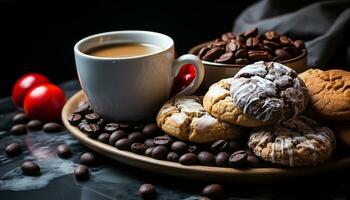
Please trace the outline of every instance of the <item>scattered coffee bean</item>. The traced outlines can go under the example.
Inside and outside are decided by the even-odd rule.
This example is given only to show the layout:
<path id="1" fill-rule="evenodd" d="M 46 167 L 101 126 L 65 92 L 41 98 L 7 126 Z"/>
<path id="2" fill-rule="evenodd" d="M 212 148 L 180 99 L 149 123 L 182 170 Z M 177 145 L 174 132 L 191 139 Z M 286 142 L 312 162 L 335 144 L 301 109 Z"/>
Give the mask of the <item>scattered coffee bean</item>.
<path id="1" fill-rule="evenodd" d="M 141 198 L 146 199 L 155 199 L 157 195 L 156 189 L 155 189 L 154 185 L 150 184 L 144 184 L 139 187 L 138 194 Z"/>
<path id="2" fill-rule="evenodd" d="M 216 154 L 220 152 L 228 150 L 230 146 L 229 147 L 229 143 L 225 140 L 218 140 L 214 142 L 213 142 L 210 148 L 213 153 Z"/>
<path id="3" fill-rule="evenodd" d="M 109 123 L 107 124 L 106 124 L 104 128 L 107 133 L 111 133 L 115 131 L 119 128 L 119 124 L 117 123 Z"/>
<path id="4" fill-rule="evenodd" d="M 136 142 L 143 142 L 144 138 L 144 136 L 142 132 L 138 131 L 135 132 L 131 133 L 128 135 L 129 140 L 133 143 Z"/>
<path id="5" fill-rule="evenodd" d="M 126 138 L 128 137 L 127 133 L 123 130 L 116 130 L 118 131 L 114 131 L 110 136 L 109 139 L 109 143 L 110 145 L 114 145 L 116 142 L 116 141 L 121 139 Z"/>
<path id="6" fill-rule="evenodd" d="M 215 159 L 214 155 L 208 152 L 204 151 L 200 152 L 197 156 L 200 163 L 201 164 L 207 166 L 214 166 L 215 164 Z"/>
<path id="7" fill-rule="evenodd" d="M 226 152 L 221 152 L 217 154 L 216 157 L 215 162 L 217 166 L 223 167 L 227 167 L 228 165 L 228 159 L 229 161 L 230 154 Z"/>
<path id="8" fill-rule="evenodd" d="M 162 160 L 166 158 L 168 151 L 166 147 L 162 146 L 157 146 L 153 148 L 151 154 L 151 155 L 153 158 Z"/>
<path id="9" fill-rule="evenodd" d="M 145 144 L 150 147 L 152 147 L 156 146 L 153 141 L 153 139 L 147 139 L 144 141 L 144 145 Z"/>
<path id="10" fill-rule="evenodd" d="M 22 135 L 27 133 L 27 126 L 24 124 L 17 124 L 13 126 L 12 126 L 10 130 L 11 133 L 15 135 Z"/>
<path id="11" fill-rule="evenodd" d="M 171 144 L 171 151 L 175 152 L 180 155 L 184 154 L 184 153 L 188 152 L 188 146 L 185 142 L 181 141 L 175 141 L 175 142 Z"/>
<path id="12" fill-rule="evenodd" d="M 29 130 L 33 131 L 37 131 L 42 129 L 43 125 L 43 123 L 41 121 L 37 120 L 32 120 L 28 122 L 27 126 Z"/>
<path id="13" fill-rule="evenodd" d="M 254 27 L 256 28 L 254 28 L 243 33 L 243 36 L 246 38 L 252 37 L 256 37 L 258 34 L 258 28 Z"/>
<path id="14" fill-rule="evenodd" d="M 209 184 L 211 185 L 207 185 L 202 191 L 202 195 L 206 197 L 208 197 L 214 199 L 220 199 L 224 197 L 224 190 L 223 186 L 222 186 L 218 184 Z"/>
<path id="15" fill-rule="evenodd" d="M 62 144 L 57 147 L 57 152 L 58 156 L 62 158 L 66 158 L 70 157 L 72 153 L 69 146 L 66 144 Z"/>
<path id="16" fill-rule="evenodd" d="M 144 155 L 145 152 L 148 148 L 148 146 L 142 143 L 133 143 L 131 146 L 131 151 L 137 154 Z"/>
<path id="17" fill-rule="evenodd" d="M 39 165 L 38 165 L 35 163 L 31 161 L 27 161 L 25 162 L 21 165 L 21 169 L 23 174 L 31 176 L 35 176 L 40 175 L 40 169 Z"/>
<path id="18" fill-rule="evenodd" d="M 191 153 L 185 153 L 187 154 L 183 154 L 179 159 L 179 162 L 184 165 L 194 165 L 198 164 L 199 161 L 196 155 L 197 154 Z"/>
<path id="19" fill-rule="evenodd" d="M 85 119 L 89 120 L 88 121 L 88 122 L 93 123 L 97 123 L 99 121 L 100 117 L 101 116 L 96 113 L 90 113 L 85 115 Z"/>
<path id="20" fill-rule="evenodd" d="M 160 129 L 159 128 L 157 125 L 158 124 L 153 123 L 149 123 L 151 124 L 148 124 L 143 128 L 142 133 L 148 137 L 152 137 L 156 136 Z"/>
<path id="21" fill-rule="evenodd" d="M 199 151 L 199 147 L 196 145 L 192 145 L 188 146 L 188 152 L 191 153 L 197 154 Z"/>
<path id="22" fill-rule="evenodd" d="M 162 145 L 164 146 L 168 145 L 172 142 L 172 138 L 169 136 L 165 135 L 163 136 L 158 136 L 153 139 L 154 144 L 158 145 Z"/>
<path id="23" fill-rule="evenodd" d="M 79 124 L 81 122 L 82 118 L 83 117 L 79 114 L 73 113 L 67 118 L 69 119 L 67 119 L 70 124 L 75 126 Z"/>
<path id="24" fill-rule="evenodd" d="M 122 138 L 122 139 L 117 140 L 115 144 L 115 147 L 120 150 L 130 150 L 130 149 L 132 142 L 131 143 L 130 139 L 126 138 Z"/>
<path id="25" fill-rule="evenodd" d="M 83 127 L 86 125 L 88 125 L 88 123 L 86 119 L 85 119 L 81 120 L 82 121 L 78 124 L 77 128 L 78 126 L 79 130 L 83 131 Z"/>
<path id="26" fill-rule="evenodd" d="M 108 144 L 109 143 L 110 135 L 111 134 L 106 133 L 102 133 L 98 136 L 97 140 L 103 143 Z"/>
<path id="27" fill-rule="evenodd" d="M 83 153 L 80 157 L 80 163 L 87 166 L 94 166 L 98 165 L 98 159 L 96 154 L 92 152 L 85 152 L 87 153 Z"/>
<path id="28" fill-rule="evenodd" d="M 87 134 L 88 137 L 94 138 L 98 137 L 98 135 L 100 131 L 100 126 L 96 124 L 87 124 L 83 126 L 82 127 L 82 131 Z"/>
<path id="29" fill-rule="evenodd" d="M 239 150 L 242 149 L 241 143 L 236 140 L 232 140 L 228 141 L 229 146 L 228 150 L 231 152 L 234 152 Z"/>
<path id="30" fill-rule="evenodd" d="M 179 155 L 177 153 L 173 152 L 169 152 L 166 158 L 166 160 L 174 162 L 177 162 L 179 158 Z"/>
<path id="31" fill-rule="evenodd" d="M 90 175 L 89 170 L 86 166 L 82 165 L 79 165 L 75 168 L 74 173 L 74 174 L 77 180 L 81 181 L 85 181 L 89 179 Z"/>
<path id="32" fill-rule="evenodd" d="M 297 49 L 301 50 L 305 48 L 305 44 L 304 41 L 300 40 L 295 40 L 293 44 L 294 44 L 294 45 Z"/>
<path id="33" fill-rule="evenodd" d="M 231 156 L 229 158 L 229 165 L 232 167 L 242 167 L 246 164 L 247 160 L 247 152 L 243 150 L 238 150 L 240 151 L 237 151 L 231 154 Z"/>
<path id="34" fill-rule="evenodd" d="M 85 115 L 90 112 L 90 108 L 89 104 L 86 103 L 81 105 L 74 111 L 74 113 L 79 114 L 84 116 Z"/>
<path id="35" fill-rule="evenodd" d="M 27 122 L 28 122 L 29 119 L 25 113 L 19 113 L 13 116 L 15 117 L 12 118 L 12 122 L 15 124 L 23 124 Z"/>
<path id="36" fill-rule="evenodd" d="M 152 151 L 154 148 L 155 147 L 151 147 L 147 148 L 145 152 L 145 156 L 152 157 Z"/>
<path id="37" fill-rule="evenodd" d="M 46 132 L 51 133 L 60 132 L 62 130 L 62 126 L 60 124 L 53 122 L 48 122 L 50 123 L 46 123 L 43 127 L 43 130 Z"/>
<path id="38" fill-rule="evenodd" d="M 131 124 L 127 123 L 119 123 L 119 128 L 124 129 L 122 130 L 127 130 L 131 128 Z"/>
<path id="39" fill-rule="evenodd" d="M 20 155 L 22 151 L 21 146 L 17 143 L 13 143 L 9 144 L 5 149 L 5 153 L 6 151 L 7 156 L 12 157 L 14 157 Z"/>

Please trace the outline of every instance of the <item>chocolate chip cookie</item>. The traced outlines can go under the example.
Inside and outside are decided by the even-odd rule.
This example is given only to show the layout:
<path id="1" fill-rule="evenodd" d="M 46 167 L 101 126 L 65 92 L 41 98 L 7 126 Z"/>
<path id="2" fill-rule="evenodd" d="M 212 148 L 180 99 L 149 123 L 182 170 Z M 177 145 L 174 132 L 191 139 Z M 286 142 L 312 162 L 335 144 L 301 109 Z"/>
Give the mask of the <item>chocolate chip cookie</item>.
<path id="1" fill-rule="evenodd" d="M 234 124 L 250 127 L 258 127 L 264 125 L 272 124 L 295 117 L 305 109 L 307 103 L 308 97 L 307 89 L 303 81 L 298 77 L 296 72 L 288 67 L 275 62 L 265 62 L 261 61 L 247 66 L 243 68 L 232 78 L 222 80 L 210 87 L 203 100 L 203 104 L 206 111 L 218 119 Z"/>
<path id="2" fill-rule="evenodd" d="M 316 117 L 322 119 L 326 119 L 342 121 L 350 121 L 350 72 L 342 70 L 337 69 L 324 71 L 319 69 L 310 69 L 298 75 L 305 83 L 308 89 L 310 98 L 310 102 L 309 103 L 312 114 Z"/>
<path id="3" fill-rule="evenodd" d="M 206 112 L 202 106 L 200 98 L 193 96 L 185 96 L 171 99 L 164 104 L 158 113 L 157 118 L 157 124 L 162 130 L 168 134 L 183 140 L 186 140 L 198 143 L 207 143 L 222 139 L 236 139 L 240 138 L 244 131 L 244 128 L 226 123 L 219 120 L 213 117 Z"/>
<path id="4" fill-rule="evenodd" d="M 303 116 L 299 116 L 298 118 L 292 119 L 282 122 L 278 125 L 254 129 L 251 133 L 248 141 L 248 145 L 258 157 L 270 162 L 290 166 L 308 166 L 320 164 L 328 160 L 331 156 L 336 146 L 336 142 L 334 134 L 330 129 L 313 120 Z"/>

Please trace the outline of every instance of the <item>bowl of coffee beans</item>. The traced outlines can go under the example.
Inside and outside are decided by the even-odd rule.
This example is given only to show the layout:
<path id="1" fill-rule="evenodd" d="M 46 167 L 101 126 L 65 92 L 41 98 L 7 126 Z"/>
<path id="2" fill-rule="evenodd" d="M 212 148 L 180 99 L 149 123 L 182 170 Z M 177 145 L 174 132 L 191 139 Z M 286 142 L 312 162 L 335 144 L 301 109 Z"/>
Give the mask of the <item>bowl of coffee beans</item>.
<path id="1" fill-rule="evenodd" d="M 258 28 L 254 28 L 250 30 L 236 35 L 231 32 L 225 33 L 219 38 L 212 41 L 202 43 L 190 49 L 189 53 L 196 55 L 201 59 L 205 67 L 205 77 L 202 86 L 207 89 L 212 84 L 224 78 L 228 78 L 233 76 L 243 67 L 258 61 L 271 61 L 281 63 L 299 72 L 305 71 L 306 67 L 307 51 L 303 40 L 294 40 L 287 36 L 278 33 L 274 31 L 268 31 L 264 33 L 259 33 Z"/>

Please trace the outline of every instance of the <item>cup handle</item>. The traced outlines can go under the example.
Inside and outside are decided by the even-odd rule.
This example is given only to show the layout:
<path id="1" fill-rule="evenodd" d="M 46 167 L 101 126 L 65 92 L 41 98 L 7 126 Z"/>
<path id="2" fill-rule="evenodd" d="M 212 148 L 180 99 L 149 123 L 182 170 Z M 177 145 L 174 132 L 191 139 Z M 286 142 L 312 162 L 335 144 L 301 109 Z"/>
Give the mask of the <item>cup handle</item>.
<path id="1" fill-rule="evenodd" d="M 204 67 L 201 61 L 197 56 L 190 54 L 185 54 L 176 59 L 173 64 L 173 77 L 174 77 L 179 73 L 182 66 L 186 64 L 191 64 L 195 67 L 196 71 L 196 75 L 193 81 L 184 89 L 175 95 L 176 96 L 181 96 L 190 95 L 196 91 L 199 87 L 203 80 L 204 76 Z"/>

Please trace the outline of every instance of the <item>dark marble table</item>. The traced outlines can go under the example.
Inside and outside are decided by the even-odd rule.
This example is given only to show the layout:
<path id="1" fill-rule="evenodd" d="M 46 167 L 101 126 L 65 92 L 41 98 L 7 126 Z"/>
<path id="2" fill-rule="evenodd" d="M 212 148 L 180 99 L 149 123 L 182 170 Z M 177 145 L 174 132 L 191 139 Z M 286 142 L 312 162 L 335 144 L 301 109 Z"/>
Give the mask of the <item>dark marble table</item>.
<path id="1" fill-rule="evenodd" d="M 77 182 L 72 174 L 75 167 L 79 162 L 79 156 L 89 150 L 66 131 L 55 133 L 45 133 L 41 131 L 31 132 L 22 136 L 13 136 L 8 131 L 10 127 L 12 116 L 16 113 L 16 109 L 12 104 L 10 98 L 0 99 L 0 200 L 25 199 L 47 199 L 52 200 L 75 199 L 93 200 L 98 199 L 104 200 L 115 199 L 139 199 L 137 192 L 139 185 L 148 182 L 154 184 L 159 194 L 157 199 L 183 199 L 190 200 L 198 198 L 203 187 L 211 182 L 202 182 L 177 178 L 153 173 L 116 162 L 101 156 L 99 166 L 91 168 L 91 178 L 85 182 Z M 343 172 L 322 175 L 287 183 L 263 184 L 244 184 L 235 179 L 236 183 L 223 183 L 226 191 L 226 199 L 346 199 L 350 197 L 350 169 Z M 35 177 L 23 176 L 19 167 L 24 160 L 35 160 L 41 167 L 42 172 L 41 176 Z M 24 151 L 20 156 L 8 159 L 3 150 L 11 142 L 19 142 L 23 147 Z M 55 150 L 56 146 L 63 143 L 70 145 L 74 154 L 70 159 L 62 159 L 57 156 Z M 68 97 L 80 89 L 77 81 L 72 81 L 62 85 Z"/>

